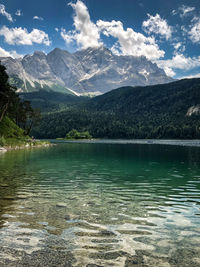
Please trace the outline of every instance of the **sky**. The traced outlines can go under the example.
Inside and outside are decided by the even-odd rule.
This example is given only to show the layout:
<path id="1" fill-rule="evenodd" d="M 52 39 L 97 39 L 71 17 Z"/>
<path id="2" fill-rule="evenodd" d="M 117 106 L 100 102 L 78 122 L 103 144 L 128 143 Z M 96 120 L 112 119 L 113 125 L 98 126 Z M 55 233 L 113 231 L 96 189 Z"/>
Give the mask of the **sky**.
<path id="1" fill-rule="evenodd" d="M 67 50 L 72 53 L 78 50 L 90 47 L 98 47 L 103 45 L 108 48 L 116 55 L 122 55 L 143 56 L 155 63 L 161 68 L 163 68 L 167 75 L 174 78 L 195 77 L 200 77 L 200 0 L 107 0 L 36 0 L 32 1 L 28 0 L 0 0 L 0 56 L 10 56 L 14 58 L 22 57 L 27 54 L 31 54 L 37 50 L 47 53 L 57 47 Z"/>

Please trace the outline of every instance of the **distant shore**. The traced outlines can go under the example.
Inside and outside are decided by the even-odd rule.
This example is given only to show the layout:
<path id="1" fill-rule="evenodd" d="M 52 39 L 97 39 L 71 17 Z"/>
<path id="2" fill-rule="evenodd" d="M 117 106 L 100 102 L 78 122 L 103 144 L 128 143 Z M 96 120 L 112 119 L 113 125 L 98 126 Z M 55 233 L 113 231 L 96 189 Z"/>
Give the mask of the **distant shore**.
<path id="1" fill-rule="evenodd" d="M 96 138 L 90 139 L 81 139 L 77 140 L 71 139 L 66 139 L 62 138 L 64 139 L 52 139 L 52 141 L 56 143 L 56 142 L 77 143 L 88 143 L 93 144 L 91 143 L 106 144 L 140 144 L 153 145 L 151 144 L 158 145 L 169 145 L 197 147 L 200 147 L 200 139 L 154 139 L 94 139 Z"/>

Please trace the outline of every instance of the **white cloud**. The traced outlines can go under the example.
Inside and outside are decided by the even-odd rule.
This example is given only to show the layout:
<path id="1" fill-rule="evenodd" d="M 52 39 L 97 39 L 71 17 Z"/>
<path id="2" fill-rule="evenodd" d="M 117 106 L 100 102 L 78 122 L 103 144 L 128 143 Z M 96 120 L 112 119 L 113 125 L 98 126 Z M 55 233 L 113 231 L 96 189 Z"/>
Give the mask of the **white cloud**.
<path id="1" fill-rule="evenodd" d="M 193 7 L 182 5 L 179 9 L 180 12 L 180 16 L 183 17 L 187 16 L 188 14 L 195 10 L 195 7 Z"/>
<path id="2" fill-rule="evenodd" d="M 181 43 L 179 42 L 174 45 L 175 50 L 177 50 L 181 47 Z"/>
<path id="3" fill-rule="evenodd" d="M 38 20 L 43 21 L 45 19 L 43 17 L 35 16 L 33 18 L 34 20 Z"/>
<path id="4" fill-rule="evenodd" d="M 200 41 L 200 18 L 192 27 L 190 31 L 188 32 L 189 36 L 189 37 L 192 41 L 194 43 L 199 43 Z"/>
<path id="5" fill-rule="evenodd" d="M 112 49 L 110 49 L 113 54 L 118 55 L 118 56 L 122 54 L 121 48 L 119 42 L 115 42 L 113 46 L 110 48 Z"/>
<path id="6" fill-rule="evenodd" d="M 171 58 L 173 59 L 163 60 L 159 60 L 155 61 L 160 68 L 163 68 L 168 75 L 173 76 L 177 73 L 174 72 L 174 69 L 189 70 L 199 67 L 200 67 L 200 56 L 198 57 L 186 57 L 182 54 L 177 53 Z"/>
<path id="7" fill-rule="evenodd" d="M 20 9 L 18 9 L 15 14 L 17 16 L 22 16 L 23 15 Z"/>
<path id="8" fill-rule="evenodd" d="M 172 10 L 171 14 L 173 15 L 173 16 L 177 14 L 177 11 L 176 10 Z"/>
<path id="9" fill-rule="evenodd" d="M 181 53 L 185 51 L 186 48 L 185 45 L 184 45 L 180 42 L 175 43 L 173 44 L 174 50 L 175 48 L 174 54 L 177 54 L 177 52 L 181 52 Z"/>
<path id="10" fill-rule="evenodd" d="M 76 31 L 71 31 L 65 32 L 67 31 L 63 28 L 61 28 L 61 36 L 65 42 L 67 44 L 72 43 L 70 42 L 76 41 Z"/>
<path id="11" fill-rule="evenodd" d="M 103 44 L 100 41 L 100 35 L 97 26 L 90 20 L 90 16 L 87 8 L 83 2 L 79 0 L 74 4 L 72 3 L 68 4 L 73 8 L 75 12 L 74 19 L 74 25 L 75 29 L 76 30 L 67 32 L 63 29 L 61 31 L 61 35 L 64 40 L 68 44 L 73 41 L 76 41 L 79 47 L 83 48 L 92 47 L 97 47 Z"/>
<path id="12" fill-rule="evenodd" d="M 114 20 L 110 22 L 101 20 L 97 20 L 96 24 L 91 21 L 89 13 L 87 8 L 82 1 L 78 0 L 75 4 L 71 3 L 70 4 L 73 8 L 75 12 L 74 19 L 74 24 L 75 30 L 69 31 L 67 32 L 63 27 L 60 33 L 66 44 L 70 44 L 71 42 L 75 41 L 80 48 L 97 47 L 103 45 L 100 39 L 100 34 L 106 35 L 108 37 L 110 36 L 116 38 L 117 40 L 111 49 L 112 52 L 116 54 L 128 55 L 139 56 L 144 56 L 151 60 L 160 58 L 164 56 L 165 52 L 162 50 L 160 50 L 153 37 L 147 37 L 140 33 L 136 32 L 131 28 L 124 29 L 122 22 Z"/>
<path id="13" fill-rule="evenodd" d="M 6 13 L 5 6 L 2 4 L 0 4 L 0 14 L 4 16 L 11 22 L 13 22 L 13 17 L 12 19 L 11 13 L 10 15 L 7 11 Z"/>
<path id="14" fill-rule="evenodd" d="M 163 68 L 167 76 L 172 77 L 173 77 L 177 74 L 171 69 L 173 68 L 166 67 L 168 66 L 162 67 L 158 65 L 160 64 L 156 64 L 161 68 Z"/>
<path id="15" fill-rule="evenodd" d="M 26 28 L 20 28 L 22 27 L 16 28 L 18 27 L 13 28 L 9 28 L 5 26 L 3 26 L 0 30 L 0 36 L 4 36 L 4 38 L 5 42 L 11 45 L 32 45 L 33 43 L 42 44 L 49 46 L 51 43 L 47 34 L 43 31 L 36 29 L 34 29 L 29 33 Z"/>
<path id="16" fill-rule="evenodd" d="M 112 52 L 116 54 L 128 55 L 139 56 L 145 56 L 149 59 L 157 59 L 163 57 L 165 53 L 163 50 L 160 50 L 153 37 L 147 37 L 140 33 L 136 32 L 131 28 L 124 29 L 122 22 L 114 20 L 110 22 L 106 21 L 98 20 L 96 24 L 91 21 L 89 13 L 87 8 L 82 1 L 78 0 L 75 4 L 69 3 L 73 8 L 75 12 L 74 21 L 75 30 L 70 31 L 66 32 L 64 28 L 61 29 L 61 35 L 64 40 L 68 44 L 74 41 L 82 48 L 93 47 L 97 47 L 103 44 L 100 39 L 100 34 L 106 35 L 108 37 L 110 36 L 118 39 L 111 49 Z"/>
<path id="17" fill-rule="evenodd" d="M 184 79 L 189 78 L 187 79 L 194 78 L 200 78 L 200 73 L 196 73 L 198 74 L 184 76 L 179 77 L 179 79 Z"/>
<path id="18" fill-rule="evenodd" d="M 192 15 L 192 12 L 197 8 L 188 6 L 185 5 L 183 5 L 179 7 L 178 10 L 172 10 L 171 14 L 174 16 L 174 15 L 178 15 L 182 18 L 186 17 L 187 16 Z"/>
<path id="19" fill-rule="evenodd" d="M 19 54 L 15 51 L 9 51 L 9 52 L 0 47 L 0 57 L 6 57 L 19 58 L 24 56 Z"/>
<path id="20" fill-rule="evenodd" d="M 149 34 L 154 33 L 162 36 L 166 38 L 167 41 L 170 37 L 171 39 L 172 31 L 172 27 L 168 25 L 167 21 L 161 18 L 159 14 L 157 14 L 154 16 L 149 15 L 151 14 L 147 14 L 149 18 L 149 19 L 143 22 L 142 26 L 145 32 Z"/>
<path id="21" fill-rule="evenodd" d="M 132 28 L 127 28 L 126 31 L 123 27 L 123 26 L 122 22 L 114 20 L 110 22 L 99 20 L 97 22 L 98 29 L 99 28 L 103 34 L 107 36 L 111 36 L 115 38 L 117 38 L 117 43 L 112 47 L 112 51 L 118 53 L 125 55 L 142 56 L 144 56 L 151 60 L 153 59 L 157 59 L 164 56 L 165 52 L 164 51 L 159 49 L 158 45 L 155 43 L 155 39 L 151 37 L 145 37 L 143 34 L 135 32 Z"/>

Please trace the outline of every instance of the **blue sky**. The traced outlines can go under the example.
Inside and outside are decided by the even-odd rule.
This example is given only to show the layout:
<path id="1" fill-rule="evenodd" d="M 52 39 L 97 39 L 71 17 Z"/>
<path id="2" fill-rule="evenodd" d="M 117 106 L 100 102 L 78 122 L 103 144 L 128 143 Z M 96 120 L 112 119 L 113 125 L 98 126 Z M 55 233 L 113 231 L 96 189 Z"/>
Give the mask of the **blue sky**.
<path id="1" fill-rule="evenodd" d="M 121 55 L 145 56 L 150 60 L 156 63 L 159 67 L 163 68 L 168 75 L 175 78 L 188 77 L 200 77 L 200 0 L 183 1 L 179 0 L 87 0 L 74 0 L 70 1 L 62 0 L 37 0 L 33 1 L 21 0 L 0 0 L 0 56 L 6 56 L 19 57 L 27 54 L 31 54 L 36 50 L 41 50 L 47 53 L 56 47 L 68 50 L 70 52 L 89 47 L 97 47 L 103 45 L 109 48 L 114 54 Z"/>

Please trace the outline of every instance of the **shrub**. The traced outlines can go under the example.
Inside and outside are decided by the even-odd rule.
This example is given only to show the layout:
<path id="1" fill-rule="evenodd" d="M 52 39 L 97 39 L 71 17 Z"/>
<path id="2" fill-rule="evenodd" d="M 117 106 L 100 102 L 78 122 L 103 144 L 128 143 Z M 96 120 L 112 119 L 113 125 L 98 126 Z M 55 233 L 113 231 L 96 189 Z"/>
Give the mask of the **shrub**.
<path id="1" fill-rule="evenodd" d="M 71 131 L 67 133 L 66 138 L 67 139 L 91 139 L 92 137 L 89 133 L 88 131 L 82 132 L 78 132 L 78 131 L 74 129 L 72 130 Z"/>

